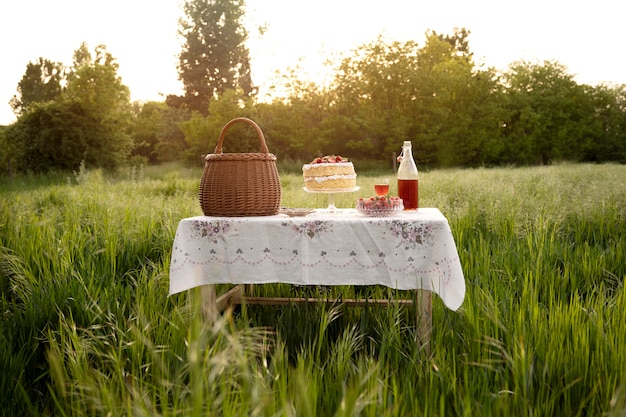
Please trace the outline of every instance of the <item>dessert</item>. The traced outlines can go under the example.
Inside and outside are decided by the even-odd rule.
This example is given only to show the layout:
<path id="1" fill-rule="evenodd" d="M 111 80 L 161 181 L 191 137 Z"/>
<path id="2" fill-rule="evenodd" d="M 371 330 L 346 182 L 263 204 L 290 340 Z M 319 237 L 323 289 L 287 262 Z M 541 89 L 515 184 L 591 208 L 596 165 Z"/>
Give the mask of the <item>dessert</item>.
<path id="1" fill-rule="evenodd" d="M 313 159 L 310 164 L 303 164 L 303 173 L 305 186 L 308 190 L 321 191 L 329 191 L 351 189 L 356 187 L 356 175 L 353 164 L 346 158 L 336 155 L 332 155 Z"/>
<path id="2" fill-rule="evenodd" d="M 392 216 L 403 210 L 403 201 L 399 197 L 375 196 L 376 197 L 364 198 L 359 198 L 357 202 L 357 210 L 362 214 L 367 216 L 380 217 Z"/>

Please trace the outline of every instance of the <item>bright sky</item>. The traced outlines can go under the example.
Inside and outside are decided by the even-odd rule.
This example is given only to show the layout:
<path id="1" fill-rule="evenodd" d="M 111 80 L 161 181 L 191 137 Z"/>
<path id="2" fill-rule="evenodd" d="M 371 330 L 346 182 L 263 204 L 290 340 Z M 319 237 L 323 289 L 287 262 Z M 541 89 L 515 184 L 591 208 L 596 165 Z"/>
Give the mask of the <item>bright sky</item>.
<path id="1" fill-rule="evenodd" d="M 420 0 L 247 0 L 249 43 L 253 80 L 262 94 L 267 91 L 275 72 L 299 65 L 312 77 L 320 70 L 326 57 L 349 51 L 382 35 L 387 40 L 415 40 L 422 46 L 427 29 L 451 35 L 455 27 L 470 29 L 469 44 L 476 61 L 504 71 L 513 62 L 523 59 L 534 62 L 553 59 L 566 66 L 580 84 L 626 84 L 626 59 L 622 18 L 626 15 L 626 3 L 615 0 L 596 0 L 592 2 L 576 2 L 569 0 L 527 0 L 523 1 L 473 0 L 424 1 Z M 3 0 L 0 7 L 0 124 L 11 124 L 15 119 L 8 102 L 14 94 L 29 62 L 34 62 L 40 57 L 71 66 L 73 52 L 85 41 L 91 52 L 97 44 L 104 44 L 120 65 L 119 74 L 130 89 L 133 100 L 163 100 L 166 94 L 179 94 L 181 90 L 176 67 L 181 41 L 177 36 L 178 20 L 182 15 L 180 0 L 26 0 L 12 1 Z M 261 37 L 255 28 L 267 24 L 267 32 Z"/>

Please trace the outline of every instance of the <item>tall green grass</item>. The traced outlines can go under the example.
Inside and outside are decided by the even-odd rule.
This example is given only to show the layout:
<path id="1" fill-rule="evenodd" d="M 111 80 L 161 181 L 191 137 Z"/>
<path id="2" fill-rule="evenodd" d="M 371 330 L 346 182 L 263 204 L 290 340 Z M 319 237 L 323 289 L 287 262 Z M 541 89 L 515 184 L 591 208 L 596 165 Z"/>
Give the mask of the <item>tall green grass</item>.
<path id="1" fill-rule="evenodd" d="M 202 322 L 198 292 L 167 296 L 170 248 L 179 219 L 200 214 L 196 191 L 201 171 L 130 170 L 114 176 L 83 170 L 69 176 L 4 178 L 0 190 L 0 414 L 7 415 L 316 416 L 494 415 L 575 416 L 622 415 L 626 414 L 626 167 L 615 165 L 561 165 L 546 167 L 433 171 L 420 174 L 420 205 L 440 208 L 450 221 L 467 281 L 467 296 L 459 312 L 448 311 L 438 299 L 433 297 L 433 330 L 429 351 L 416 344 L 414 312 L 409 308 L 346 308 L 339 306 L 303 305 L 282 307 L 250 306 L 230 311 L 213 325 Z M 300 175 L 282 172 L 284 207 L 325 207 L 327 196 L 304 193 Z M 370 194 L 377 175 L 359 174 L 360 192 L 335 196 L 337 207 L 353 207 L 356 197 Z M 284 285 L 255 286 L 255 290 L 270 295 L 309 291 Z M 369 296 L 397 296 L 386 288 L 364 289 Z M 341 286 L 330 291 L 349 295 L 364 290 Z"/>

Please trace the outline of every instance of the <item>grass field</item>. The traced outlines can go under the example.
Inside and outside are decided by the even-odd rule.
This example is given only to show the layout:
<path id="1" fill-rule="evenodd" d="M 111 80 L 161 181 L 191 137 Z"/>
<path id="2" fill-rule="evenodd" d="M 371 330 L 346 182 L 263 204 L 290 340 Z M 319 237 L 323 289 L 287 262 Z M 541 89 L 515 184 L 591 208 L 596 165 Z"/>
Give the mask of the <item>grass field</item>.
<path id="1" fill-rule="evenodd" d="M 117 416 L 536 416 L 625 416 L 626 407 L 626 165 L 563 165 L 544 167 L 433 171 L 420 173 L 420 205 L 440 208 L 450 221 L 467 282 L 467 296 L 459 312 L 448 311 L 437 297 L 433 297 L 433 330 L 429 352 L 415 344 L 414 315 L 410 308 L 348 309 L 308 305 L 285 307 L 248 306 L 209 326 L 201 320 L 197 292 L 167 296 L 171 244 L 179 219 L 201 214 L 196 194 L 201 171 L 157 168 L 135 169 L 112 176 L 86 169 L 69 176 L 1 178 L 0 193 L 0 415 Z M 325 207 L 325 197 L 303 193 L 301 176 L 282 172 L 283 205 L 293 207 Z M 359 174 L 360 195 L 368 195 L 377 175 Z M 337 207 L 353 207 L 357 194 L 336 196 Z M 290 293 L 289 286 L 263 286 L 267 294 Z M 371 296 L 387 290 L 376 288 Z"/>

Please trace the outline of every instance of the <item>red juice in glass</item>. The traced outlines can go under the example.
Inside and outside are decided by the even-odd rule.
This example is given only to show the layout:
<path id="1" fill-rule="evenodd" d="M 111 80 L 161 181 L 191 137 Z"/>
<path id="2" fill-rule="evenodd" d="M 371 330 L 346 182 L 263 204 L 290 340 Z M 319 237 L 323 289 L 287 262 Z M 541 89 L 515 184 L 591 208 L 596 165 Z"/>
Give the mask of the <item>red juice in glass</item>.
<path id="1" fill-rule="evenodd" d="M 389 188 L 389 184 L 387 183 L 377 183 L 374 185 L 375 193 L 378 196 L 385 196 L 388 194 Z"/>
<path id="2" fill-rule="evenodd" d="M 418 209 L 418 179 L 398 179 L 398 195 L 403 201 L 404 209 L 407 210 Z"/>

